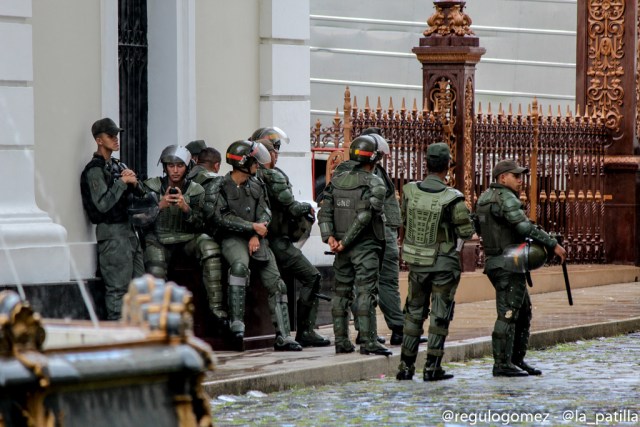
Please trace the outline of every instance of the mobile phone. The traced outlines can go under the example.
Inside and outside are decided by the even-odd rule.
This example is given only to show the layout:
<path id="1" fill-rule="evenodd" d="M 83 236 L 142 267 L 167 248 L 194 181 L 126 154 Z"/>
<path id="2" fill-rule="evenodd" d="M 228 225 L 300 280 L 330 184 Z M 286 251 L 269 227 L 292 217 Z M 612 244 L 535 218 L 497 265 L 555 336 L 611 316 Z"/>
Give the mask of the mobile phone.
<path id="1" fill-rule="evenodd" d="M 169 190 L 169 194 L 178 194 L 178 189 L 174 187 L 171 187 Z"/>

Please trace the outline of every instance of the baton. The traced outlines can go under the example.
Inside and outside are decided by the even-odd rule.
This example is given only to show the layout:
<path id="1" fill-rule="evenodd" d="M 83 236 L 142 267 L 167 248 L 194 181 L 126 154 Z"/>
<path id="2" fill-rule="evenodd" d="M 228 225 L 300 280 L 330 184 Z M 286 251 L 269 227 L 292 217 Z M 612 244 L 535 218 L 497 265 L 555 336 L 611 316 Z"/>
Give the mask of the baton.
<path id="1" fill-rule="evenodd" d="M 331 297 L 328 296 L 320 293 L 315 293 L 312 295 L 319 299 L 326 301 L 331 301 Z"/>
<path id="2" fill-rule="evenodd" d="M 533 286 L 532 278 L 530 272 L 526 271 L 528 272 L 525 272 L 525 276 L 527 284 L 531 289 Z"/>
<path id="3" fill-rule="evenodd" d="M 570 285 L 567 268 L 566 263 L 566 261 L 562 263 L 562 267 L 564 278 L 567 296 L 569 305 L 571 306 L 573 305 L 573 301 L 572 296 Z"/>
<path id="4" fill-rule="evenodd" d="M 324 254 L 327 255 L 334 255 L 337 253 L 330 251 L 324 251 Z"/>

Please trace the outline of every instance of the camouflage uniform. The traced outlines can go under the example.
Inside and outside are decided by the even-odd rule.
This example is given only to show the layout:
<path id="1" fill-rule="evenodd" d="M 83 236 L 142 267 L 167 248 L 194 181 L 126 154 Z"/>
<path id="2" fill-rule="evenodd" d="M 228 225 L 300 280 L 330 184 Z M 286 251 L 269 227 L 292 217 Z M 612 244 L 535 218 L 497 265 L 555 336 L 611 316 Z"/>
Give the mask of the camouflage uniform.
<path id="1" fill-rule="evenodd" d="M 325 190 L 318 217 L 322 240 L 328 243 L 330 236 L 342 242 L 344 250 L 336 254 L 333 266 L 335 273 L 335 295 L 332 301 L 332 313 L 335 338 L 336 353 L 351 353 L 354 349 L 349 337 L 348 311 L 353 299 L 354 287 L 356 294 L 357 317 L 359 321 L 360 333 L 363 341 L 359 351 L 363 354 L 392 354 L 389 350 L 376 341 L 376 292 L 380 263 L 385 236 L 384 215 L 383 210 L 386 188 L 382 180 L 358 165 L 351 170 L 334 174 L 330 183 Z M 352 149 L 356 141 L 352 141 Z"/>
<path id="2" fill-rule="evenodd" d="M 205 189 L 203 208 L 203 213 L 204 229 L 209 236 L 213 238 L 216 236 L 216 229 L 214 216 L 215 206 L 219 193 L 220 187 L 223 181 L 223 177 L 209 171 L 202 166 L 196 165 L 191 170 L 187 176 L 193 176 L 193 182 L 201 185 Z M 210 246 L 212 251 L 211 264 L 210 280 L 205 283 L 210 309 L 217 319 L 226 324 L 228 317 L 226 306 L 224 300 L 224 292 L 222 286 L 222 271 L 220 246 L 216 240 L 212 240 Z"/>
<path id="3" fill-rule="evenodd" d="M 403 244 L 403 258 L 409 267 L 409 286 L 405 310 L 404 333 L 398 379 L 410 379 L 415 371 L 414 366 L 417 356 L 420 337 L 423 332 L 423 322 L 430 315 L 427 357 L 424 372 L 424 380 L 434 380 L 452 378 L 451 374 L 446 376 L 440 365 L 444 352 L 444 347 L 449 325 L 453 315 L 454 299 L 461 273 L 460 259 L 456 250 L 457 239 L 467 240 L 474 234 L 469 211 L 464 202 L 464 196 L 457 190 L 447 186 L 437 175 L 430 174 L 420 183 L 410 183 L 403 187 L 402 214 L 404 219 L 405 233 Z"/>
<path id="4" fill-rule="evenodd" d="M 118 320 L 121 316 L 122 297 L 127 291 L 130 280 L 145 273 L 142 256 L 142 249 L 138 238 L 129 222 L 127 210 L 127 196 L 133 192 L 144 194 L 140 182 L 134 189 L 130 189 L 119 177 L 123 167 L 118 159 L 112 158 L 105 160 L 103 156 L 96 153 L 81 174 L 81 190 L 83 205 L 92 223 L 96 224 L 96 237 L 98 248 L 98 264 L 105 286 L 105 301 L 109 320 Z"/>
<path id="5" fill-rule="evenodd" d="M 144 254 L 145 270 L 156 277 L 166 279 L 169 264 L 173 255 L 178 251 L 184 252 L 187 256 L 197 258 L 202 268 L 203 284 L 207 290 L 210 302 L 216 303 L 214 291 L 220 288 L 220 248 L 211 237 L 203 233 L 203 208 L 205 200 L 205 190 L 200 184 L 186 180 L 181 190 L 185 201 L 190 207 L 189 213 L 185 213 L 177 206 L 170 206 L 165 209 L 161 210 L 151 230 L 145 236 L 146 246 Z M 158 177 L 145 180 L 145 185 L 149 191 L 155 192 L 159 200 L 165 193 L 168 185 L 166 177 Z M 210 307 L 216 315 L 225 315 L 217 304 Z"/>
<path id="6" fill-rule="evenodd" d="M 395 187 L 388 174 L 379 163 L 374 169 L 373 173 L 385 183 L 386 190 L 384 202 L 384 213 L 386 218 L 385 229 L 385 245 L 377 291 L 380 308 L 388 328 L 394 332 L 394 336 L 399 336 L 400 342 L 392 340 L 392 344 L 400 344 L 401 340 L 403 324 L 403 318 L 400 299 L 399 284 L 399 266 L 398 229 L 402 224 L 400 208 L 396 195 Z M 336 173 L 352 170 L 359 163 L 349 160 L 339 164 L 336 169 Z M 356 316 L 354 321 L 357 331 L 359 327 Z M 355 313 L 355 306 L 351 310 Z"/>
<path id="7" fill-rule="evenodd" d="M 494 362 L 494 373 L 515 371 L 512 365 L 521 366 L 527 350 L 532 310 L 530 298 L 527 290 L 525 274 L 511 272 L 505 269 L 504 249 L 511 244 L 524 242 L 526 237 L 540 243 L 552 252 L 557 244 L 557 240 L 551 237 L 541 229 L 535 226 L 525 215 L 523 205 L 515 191 L 499 183 L 493 183 L 479 198 L 475 207 L 486 258 L 484 272 L 489 278 L 496 291 L 497 318 L 492 336 Z"/>
<path id="8" fill-rule="evenodd" d="M 289 272 L 293 277 L 301 282 L 302 286 L 297 302 L 297 327 L 296 340 L 303 346 L 327 346 L 331 342 L 314 331 L 318 308 L 318 298 L 314 295 L 319 292 L 321 276 L 319 272 L 292 242 L 292 235 L 298 231 L 297 223 L 304 216 L 310 217 L 310 224 L 314 221 L 311 204 L 296 201 L 293 195 L 288 177 L 283 171 L 275 167 L 271 169 L 265 168 L 259 169 L 258 176 L 266 185 L 268 195 L 272 210 L 273 217 L 269 225 L 267 237 L 280 271 Z"/>
<path id="9" fill-rule="evenodd" d="M 249 254 L 248 242 L 255 234 L 253 223 L 268 223 L 272 220 L 264 183 L 251 175 L 243 185 L 236 185 L 229 172 L 223 179 L 215 209 L 215 220 L 218 225 L 223 255 L 230 266 L 229 275 L 229 318 L 232 333 L 241 338 L 244 334 L 245 325 L 244 320 L 246 288 L 249 284 L 251 267 L 257 270 L 263 285 L 267 288 L 269 294 L 268 301 L 273 324 L 276 329 L 275 350 L 300 350 L 300 346 L 290 335 L 290 329 L 286 286 L 280 277 L 275 258 L 265 239 L 261 239 L 260 250 L 252 255 Z"/>

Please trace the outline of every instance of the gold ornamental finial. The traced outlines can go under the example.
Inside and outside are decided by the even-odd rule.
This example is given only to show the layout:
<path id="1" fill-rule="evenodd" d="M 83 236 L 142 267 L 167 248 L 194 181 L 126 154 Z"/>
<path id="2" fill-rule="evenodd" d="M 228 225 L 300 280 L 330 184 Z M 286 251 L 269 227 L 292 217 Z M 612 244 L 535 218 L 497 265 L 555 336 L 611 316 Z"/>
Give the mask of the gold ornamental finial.
<path id="1" fill-rule="evenodd" d="M 430 27 L 422 33 L 427 37 L 436 34 L 442 36 L 469 36 L 475 34 L 470 28 L 472 21 L 468 14 L 463 12 L 465 1 L 459 0 L 434 0 L 434 6 L 436 10 L 428 19 L 427 23 Z"/>

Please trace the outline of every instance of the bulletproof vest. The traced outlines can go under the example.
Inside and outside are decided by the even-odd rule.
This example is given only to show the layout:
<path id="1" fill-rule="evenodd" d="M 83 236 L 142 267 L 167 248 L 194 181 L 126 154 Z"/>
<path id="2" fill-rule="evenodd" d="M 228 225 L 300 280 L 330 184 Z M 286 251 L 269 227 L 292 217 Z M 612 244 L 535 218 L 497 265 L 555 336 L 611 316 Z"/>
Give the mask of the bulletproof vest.
<path id="1" fill-rule="evenodd" d="M 480 226 L 480 232 L 483 242 L 484 251 L 486 256 L 492 256 L 501 255 L 506 247 L 514 243 L 520 243 L 523 239 L 516 231 L 515 227 L 512 227 L 504 217 L 502 211 L 502 206 L 503 202 L 506 197 L 517 197 L 510 190 L 503 188 L 495 188 L 491 187 L 479 197 L 476 206 L 476 214 L 477 220 Z"/>
<path id="2" fill-rule="evenodd" d="M 290 196 L 284 202 L 290 204 L 294 201 L 290 191 L 291 187 L 289 183 L 288 178 L 282 171 L 276 168 L 272 169 L 262 168 L 258 170 L 258 176 L 265 184 L 272 211 L 272 219 L 269 225 L 269 238 L 273 238 L 286 235 L 288 234 L 288 225 L 290 217 L 288 213 L 288 206 L 284 205 L 280 197 L 283 192 L 287 192 Z"/>
<path id="3" fill-rule="evenodd" d="M 342 239 L 355 219 L 359 210 L 369 209 L 370 204 L 368 200 L 363 200 L 363 195 L 368 186 L 368 181 L 365 173 L 355 171 L 353 172 L 340 174 L 333 177 L 331 182 L 333 187 L 334 209 L 333 217 L 334 221 L 334 235 L 338 241 Z"/>
<path id="4" fill-rule="evenodd" d="M 155 222 L 154 231 L 160 243 L 165 244 L 174 244 L 188 241 L 195 237 L 197 231 L 193 225 L 187 221 L 187 215 L 177 206 L 172 205 L 165 209 L 160 210 Z M 161 178 L 157 177 L 145 181 L 145 185 L 158 194 L 159 198 L 166 192 L 166 185 Z M 187 204 L 191 205 L 191 198 L 196 195 L 196 188 L 201 188 L 188 180 L 182 190 L 184 199 Z"/>
<path id="5" fill-rule="evenodd" d="M 452 225 L 443 217 L 444 209 L 453 202 L 464 198 L 463 194 L 452 188 L 447 188 L 443 191 L 437 192 L 430 192 L 422 190 L 417 183 L 410 183 L 403 188 L 407 198 L 406 216 L 406 228 L 403 243 L 403 259 L 410 264 L 430 266 L 435 263 L 438 253 L 449 253 L 455 246 L 455 235 Z"/>
<path id="6" fill-rule="evenodd" d="M 213 237 L 216 233 L 216 225 L 213 219 L 216 202 L 222 185 L 225 178 L 209 171 L 203 170 L 194 176 L 193 181 L 199 184 L 204 188 L 205 192 L 203 209 L 206 232 Z"/>
<path id="7" fill-rule="evenodd" d="M 81 185 L 81 193 L 83 206 L 90 220 L 93 224 L 104 223 L 112 224 L 113 223 L 123 223 L 128 221 L 128 215 L 127 210 L 128 206 L 126 194 L 128 194 L 128 189 L 125 193 L 109 211 L 103 213 L 98 210 L 92 201 L 90 187 L 87 176 L 89 170 L 97 167 L 101 169 L 108 189 L 112 187 L 117 179 L 119 179 L 122 169 L 118 160 L 112 158 L 110 163 L 107 163 L 105 159 L 99 155 L 95 155 L 85 167 L 81 175 L 80 183 Z"/>
<path id="8" fill-rule="evenodd" d="M 387 172 L 378 164 L 374 170 L 375 175 L 381 178 L 384 182 L 387 189 L 384 202 L 384 211 L 386 218 L 386 226 L 391 227 L 400 227 L 402 223 L 401 213 L 399 203 L 396 197 L 395 187 Z"/>
<path id="9" fill-rule="evenodd" d="M 255 222 L 257 219 L 257 210 L 260 198 L 263 192 L 260 182 L 254 178 L 250 178 L 244 185 L 240 186 L 236 185 L 234 181 L 230 179 L 225 179 L 220 189 L 223 193 L 229 208 L 237 216 L 248 222 Z"/>

